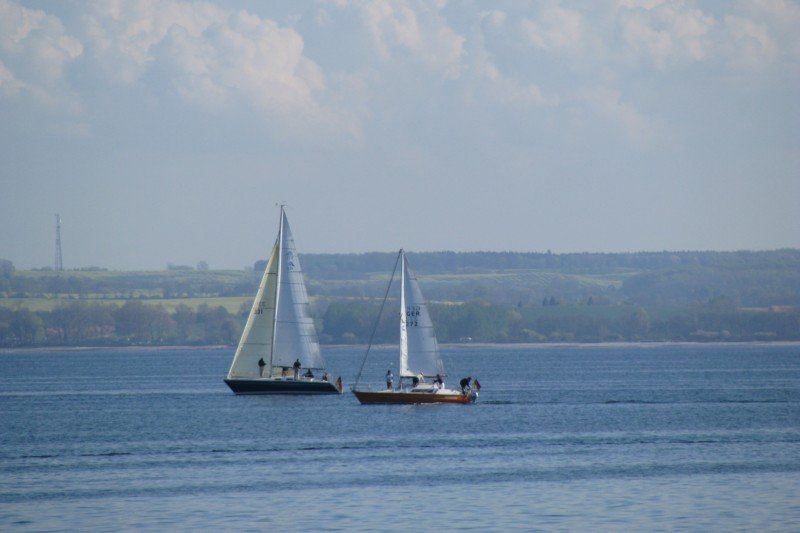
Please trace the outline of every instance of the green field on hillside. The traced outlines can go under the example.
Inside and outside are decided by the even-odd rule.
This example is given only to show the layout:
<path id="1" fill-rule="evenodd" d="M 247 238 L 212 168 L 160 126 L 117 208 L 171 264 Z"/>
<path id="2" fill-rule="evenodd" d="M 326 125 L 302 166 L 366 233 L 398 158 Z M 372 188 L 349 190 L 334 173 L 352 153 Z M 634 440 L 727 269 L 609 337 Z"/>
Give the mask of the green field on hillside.
<path id="1" fill-rule="evenodd" d="M 248 296 L 235 296 L 233 297 L 210 297 L 165 299 L 159 298 L 155 299 L 141 298 L 134 299 L 148 305 L 163 306 L 165 310 L 171 313 L 181 304 L 186 305 L 195 312 L 202 305 L 213 307 L 222 306 L 229 313 L 238 315 L 243 304 L 251 305 L 253 298 Z M 110 304 L 119 307 L 131 299 L 100 299 L 96 298 L 88 299 L 66 298 L 0 298 L 0 307 L 12 309 L 27 309 L 31 311 L 51 311 L 60 305 L 78 301 L 87 303 Z"/>

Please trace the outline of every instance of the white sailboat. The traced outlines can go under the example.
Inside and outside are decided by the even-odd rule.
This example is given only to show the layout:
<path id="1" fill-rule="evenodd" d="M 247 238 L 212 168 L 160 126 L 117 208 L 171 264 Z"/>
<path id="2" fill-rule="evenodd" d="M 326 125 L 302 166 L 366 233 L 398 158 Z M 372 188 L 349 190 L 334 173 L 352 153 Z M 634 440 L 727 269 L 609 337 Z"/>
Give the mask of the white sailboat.
<path id="1" fill-rule="evenodd" d="M 404 252 L 401 248 L 389 285 L 390 289 L 397 270 L 397 263 L 400 263 L 399 366 L 400 382 L 397 388 L 388 386 L 385 390 L 358 389 L 358 385 L 365 362 L 369 354 L 371 342 L 352 390 L 362 404 L 392 403 L 397 404 L 428 403 L 471 403 L 477 399 L 480 386 L 476 379 L 474 389 L 469 388 L 469 383 L 461 390 L 447 389 L 444 384 L 446 373 L 441 358 L 433 324 L 416 278 L 410 269 Z M 390 295 L 388 288 L 383 304 Z"/>
<path id="2" fill-rule="evenodd" d="M 341 393 L 341 377 L 335 384 L 330 381 L 324 365 L 314 325 L 309 310 L 309 300 L 292 233 L 282 204 L 278 234 L 230 368 L 224 382 L 237 394 L 312 394 Z"/>

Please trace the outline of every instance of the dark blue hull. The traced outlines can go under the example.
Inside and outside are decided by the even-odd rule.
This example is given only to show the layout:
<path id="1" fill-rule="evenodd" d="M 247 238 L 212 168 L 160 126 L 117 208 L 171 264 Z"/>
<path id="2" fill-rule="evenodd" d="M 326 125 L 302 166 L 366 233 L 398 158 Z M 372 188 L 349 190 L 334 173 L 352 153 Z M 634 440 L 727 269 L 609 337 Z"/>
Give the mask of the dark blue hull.
<path id="1" fill-rule="evenodd" d="M 246 394 L 250 395 L 259 394 L 289 394 L 294 395 L 317 394 L 340 394 L 341 392 L 334 383 L 322 381 L 290 380 L 268 379 L 224 379 L 225 382 L 235 394 Z"/>

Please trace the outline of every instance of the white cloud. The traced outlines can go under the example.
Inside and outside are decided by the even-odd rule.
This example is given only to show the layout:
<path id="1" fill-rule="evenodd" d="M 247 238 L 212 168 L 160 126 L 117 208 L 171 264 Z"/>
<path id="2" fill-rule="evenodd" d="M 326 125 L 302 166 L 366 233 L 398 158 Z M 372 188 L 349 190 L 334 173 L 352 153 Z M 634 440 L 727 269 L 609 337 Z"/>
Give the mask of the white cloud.
<path id="1" fill-rule="evenodd" d="M 358 8 L 363 21 L 372 38 L 378 54 L 387 62 L 399 51 L 407 51 L 429 69 L 440 72 L 447 78 L 457 78 L 463 70 L 462 60 L 464 52 L 465 38 L 454 31 L 441 16 L 440 11 L 445 2 L 432 3 L 367 1 L 347 3 L 342 1 L 341 6 Z"/>
<path id="2" fill-rule="evenodd" d="M 714 17 L 682 3 L 652 3 L 642 7 L 629 2 L 617 12 L 619 26 L 628 52 L 632 52 L 638 57 L 660 69 L 673 65 L 689 61 L 702 61 L 708 57 L 713 47 L 712 31 L 716 23 Z"/>
<path id="3" fill-rule="evenodd" d="M 583 17 L 578 11 L 559 7 L 554 5 L 545 7 L 537 18 L 523 18 L 521 24 L 523 32 L 528 41 L 536 48 L 550 52 L 573 51 L 582 47 L 585 33 Z"/>
<path id="4" fill-rule="evenodd" d="M 156 2 L 148 0 L 135 0 L 131 1 L 114 0 L 107 2 L 95 2 L 84 18 L 86 35 L 96 58 L 103 64 L 110 79 L 123 83 L 134 83 L 156 60 L 157 46 L 173 28 L 178 28 L 195 37 L 199 37 L 216 21 L 224 21 L 226 13 L 213 5 L 202 3 L 191 4 L 186 2 L 168 0 L 164 2 Z"/>
<path id="5" fill-rule="evenodd" d="M 507 15 L 505 12 L 498 10 L 489 10 L 491 11 L 486 11 L 479 14 L 480 17 L 489 27 L 494 29 L 502 27 L 505 23 L 507 19 Z"/>
<path id="6" fill-rule="evenodd" d="M 622 1 L 618 3 L 617 18 L 627 51 L 662 70 L 689 62 L 723 62 L 735 69 L 756 69 L 780 62 L 796 71 L 800 54 L 800 5 L 786 0 L 751 0 L 726 5 L 726 10 L 717 17 L 703 11 L 689 2 L 648 2 Z"/>
<path id="7" fill-rule="evenodd" d="M 163 40 L 160 59 L 168 60 L 176 74 L 174 82 L 181 94 L 201 105 L 215 106 L 232 99 L 243 98 L 260 108 L 270 111 L 278 110 L 285 106 L 306 108 L 315 106 L 314 92 L 325 89 L 324 76 L 316 64 L 303 56 L 303 42 L 301 37 L 291 29 L 279 28 L 276 23 L 243 13 L 236 13 L 228 17 L 224 24 L 212 27 L 201 35 L 194 35 L 179 26 L 173 26 Z"/>
<path id="8" fill-rule="evenodd" d="M 665 4 L 668 0 L 618 0 L 616 3 L 618 7 L 649 9 L 650 10 Z"/>
<path id="9" fill-rule="evenodd" d="M 585 105 L 593 112 L 599 115 L 610 119 L 622 127 L 630 141 L 635 144 L 645 143 L 654 135 L 654 126 L 651 120 L 641 114 L 634 105 L 624 100 L 622 92 L 618 90 L 600 87 L 579 91 L 576 99 L 579 104 Z"/>
<path id="10" fill-rule="evenodd" d="M 26 88 L 26 85 L 15 77 L 13 72 L 10 71 L 0 60 L 0 94 L 4 94 L 8 96 L 14 96 L 20 93 L 24 89 Z"/>
<path id="11" fill-rule="evenodd" d="M 67 65 L 82 54 L 83 46 L 77 39 L 66 34 L 64 26 L 59 19 L 40 10 L 29 9 L 8 0 L 0 0 L 0 85 L 7 96 L 12 95 L 29 94 L 51 105 L 58 103 L 65 103 L 73 98 L 64 84 L 64 71 Z"/>
<path id="12" fill-rule="evenodd" d="M 519 106 L 523 108 L 544 105 L 551 103 L 543 94 L 540 88 L 535 84 L 521 82 L 511 77 L 504 75 L 491 63 L 487 63 L 481 69 L 483 76 L 483 80 L 489 84 L 489 88 L 488 92 L 498 101 L 513 106 Z"/>
<path id="13" fill-rule="evenodd" d="M 519 80 L 502 72 L 486 45 L 484 32 L 480 25 L 476 25 L 467 42 L 466 55 L 468 59 L 468 75 L 461 81 L 468 86 L 472 86 L 479 94 L 481 99 L 487 98 L 491 100 L 511 107 L 530 108 L 552 104 L 544 95 L 539 87 L 535 84 Z M 480 18 L 492 29 L 502 32 L 506 19 L 506 14 L 499 11 L 482 12 Z"/>
<path id="14" fill-rule="evenodd" d="M 758 67 L 774 61 L 778 52 L 777 47 L 771 36 L 766 24 L 757 22 L 743 17 L 728 15 L 725 19 L 725 26 L 727 34 L 730 38 L 730 46 L 725 49 L 733 65 L 749 68 Z"/>
<path id="15" fill-rule="evenodd" d="M 294 29 L 279 26 L 275 21 L 242 11 L 233 11 L 206 3 L 193 3 L 177 0 L 137 0 L 95 4 L 85 19 L 90 48 L 112 80 L 127 85 L 144 83 L 146 73 L 157 72 L 158 80 L 165 80 L 178 96 L 194 105 L 218 112 L 241 106 L 259 111 L 272 118 L 282 117 L 281 134 L 303 135 L 313 132 L 345 132 L 356 136 L 359 126 L 347 112 L 326 106 L 327 91 L 326 78 L 321 68 L 304 54 L 304 40 Z"/>
<path id="16" fill-rule="evenodd" d="M 462 95 L 468 100 L 499 104 L 525 112 L 541 106 L 557 107 L 553 113 L 570 113 L 575 106 L 618 121 L 634 137 L 651 128 L 652 120 L 633 104 L 657 114 L 657 107 L 631 93 L 630 78 L 655 69 L 663 77 L 692 65 L 705 63 L 719 68 L 752 69 L 767 65 L 790 65 L 796 72 L 800 50 L 800 6 L 794 2 L 758 0 L 723 5 L 711 15 L 692 1 L 619 0 L 601 4 L 575 4 L 549 0 L 531 5 L 510 3 L 503 9 L 480 10 L 473 5 L 418 1 L 336 0 L 284 14 L 284 25 L 269 18 L 270 7 L 258 7 L 259 15 L 229 8 L 227 4 L 181 0 L 111 0 L 77 5 L 76 24 L 67 31 L 57 16 L 25 8 L 10 0 L 0 0 L 0 98 L 32 94 L 43 100 L 76 98 L 65 74 L 80 56 L 81 83 L 95 91 L 133 89 L 125 94 L 148 97 L 158 105 L 170 96 L 220 116 L 232 111 L 253 111 L 277 130 L 335 136 L 358 137 L 364 124 L 381 114 L 375 102 L 390 110 L 424 93 L 432 100 Z M 98 70 L 118 88 L 98 84 Z M 344 52 L 327 50 L 340 37 Z"/>
<path id="17" fill-rule="evenodd" d="M 786 69 L 800 74 L 800 7 L 797 3 L 779 0 L 769 1 L 760 0 L 739 3 L 734 11 L 724 16 L 724 38 L 727 46 L 721 50 L 721 54 L 725 55 L 732 66 L 749 69 L 758 69 L 774 64 L 779 64 Z"/>
<path id="18" fill-rule="evenodd" d="M 472 43 L 471 82 L 481 88 L 483 94 L 498 102 L 506 105 L 527 108 L 548 104 L 548 100 L 537 85 L 522 82 L 502 73 L 494 63 L 479 40 L 478 43 Z"/>

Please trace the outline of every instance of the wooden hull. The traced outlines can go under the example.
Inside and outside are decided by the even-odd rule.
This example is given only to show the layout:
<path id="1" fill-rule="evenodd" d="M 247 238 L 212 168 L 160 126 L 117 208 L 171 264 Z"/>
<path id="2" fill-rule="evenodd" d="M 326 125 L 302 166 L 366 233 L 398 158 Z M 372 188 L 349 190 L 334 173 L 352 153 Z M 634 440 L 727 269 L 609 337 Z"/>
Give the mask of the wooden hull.
<path id="1" fill-rule="evenodd" d="M 466 404 L 475 402 L 477 396 L 477 392 L 471 392 L 466 395 L 458 393 L 452 394 L 440 394 L 425 392 L 393 391 L 388 390 L 382 391 L 364 391 L 354 390 L 353 392 L 361 404 Z"/>
<path id="2" fill-rule="evenodd" d="M 270 379 L 224 379 L 225 382 L 236 395 L 272 394 L 297 395 L 330 394 L 341 394 L 341 392 L 334 383 L 322 381 Z"/>

